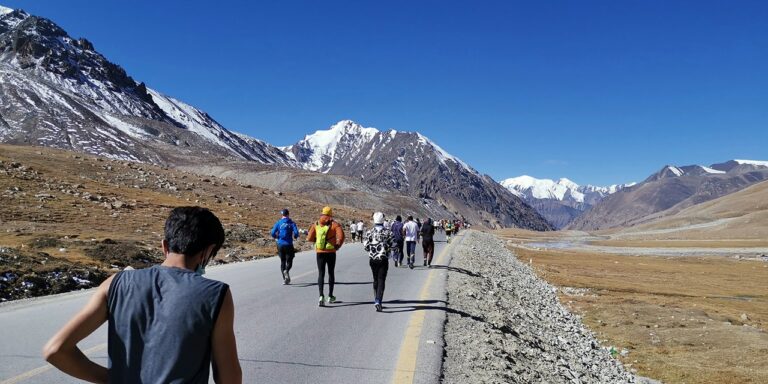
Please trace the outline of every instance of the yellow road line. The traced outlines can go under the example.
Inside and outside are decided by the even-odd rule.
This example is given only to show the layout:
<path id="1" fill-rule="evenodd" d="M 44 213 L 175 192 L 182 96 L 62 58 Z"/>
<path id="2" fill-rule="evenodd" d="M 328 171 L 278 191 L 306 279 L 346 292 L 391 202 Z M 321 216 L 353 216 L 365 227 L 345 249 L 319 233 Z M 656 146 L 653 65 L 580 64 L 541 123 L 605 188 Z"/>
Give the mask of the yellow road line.
<path id="1" fill-rule="evenodd" d="M 48 365 L 42 366 L 26 372 L 14 377 L 5 380 L 0 382 L 0 384 L 14 384 L 26 380 L 55 368 L 55 367 L 49 364 Z M 103 343 L 82 352 L 86 355 L 103 350 L 107 347 L 107 343 Z"/>
<path id="2" fill-rule="evenodd" d="M 426 311 L 415 311 L 412 315 L 407 327 L 402 345 L 400 349 L 398 360 L 396 365 L 392 383 L 397 384 L 413 383 L 416 367 L 416 363 L 423 324 L 426 315 Z M 419 300 L 429 300 L 431 283 L 435 270 L 430 270 L 428 274 L 419 296 Z M 441 252 L 437 259 L 438 263 L 442 264 L 442 262 L 449 249 L 451 244 L 449 243 Z M 453 243 L 455 243 L 455 236 Z"/>

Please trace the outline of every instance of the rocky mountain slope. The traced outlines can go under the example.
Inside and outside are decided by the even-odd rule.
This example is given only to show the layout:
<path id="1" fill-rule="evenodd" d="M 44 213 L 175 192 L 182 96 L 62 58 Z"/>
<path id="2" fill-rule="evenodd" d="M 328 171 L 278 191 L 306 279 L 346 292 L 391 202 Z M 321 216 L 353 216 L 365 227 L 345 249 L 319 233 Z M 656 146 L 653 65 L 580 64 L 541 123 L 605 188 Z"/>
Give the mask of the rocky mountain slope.
<path id="1" fill-rule="evenodd" d="M 642 224 L 627 228 L 618 228 L 600 233 L 623 241 L 628 239 L 646 241 L 650 239 L 662 239 L 685 240 L 697 239 L 712 242 L 719 240 L 740 239 L 735 243 L 742 246 L 748 246 L 752 243 L 756 246 L 765 242 L 768 237 L 768 180 L 752 185 L 736 192 L 708 201 L 685 208 L 674 214 L 668 214 L 664 211 L 647 216 Z"/>
<path id="2" fill-rule="evenodd" d="M 718 198 L 743 189 L 754 184 L 768 179 L 768 161 L 732 160 L 726 162 L 712 165 L 708 167 L 699 165 L 681 166 L 666 166 L 639 184 L 622 190 L 609 196 L 570 224 L 568 229 L 593 230 L 624 226 L 632 226 L 657 218 L 661 215 L 672 215 L 688 207 Z"/>
<path id="3" fill-rule="evenodd" d="M 120 66 L 111 62 L 95 50 L 94 45 L 84 38 L 75 39 L 50 20 L 28 14 L 21 10 L 6 10 L 0 16 L 0 142 L 17 144 L 38 145 L 73 150 L 118 159 L 161 163 L 169 159 L 201 154 L 213 157 L 230 157 L 272 164 L 293 165 L 279 149 L 261 141 L 230 132 L 204 112 L 152 89 L 130 77 Z"/>
<path id="4" fill-rule="evenodd" d="M 589 185 L 581 186 L 565 178 L 555 181 L 548 179 L 538 179 L 524 175 L 522 176 L 503 180 L 499 183 L 517 196 L 523 199 L 551 223 L 555 228 L 560 229 L 566 226 L 576 218 L 609 195 L 634 184 L 634 183 L 601 187 Z"/>
<path id="5" fill-rule="evenodd" d="M 462 216 L 471 222 L 491 227 L 507 227 L 512 226 L 540 230 L 552 229 L 551 225 L 533 209 L 486 175 L 482 175 L 464 162 L 448 153 L 426 137 L 416 132 L 383 131 L 373 128 L 366 128 L 350 120 L 339 121 L 329 129 L 315 132 L 292 146 L 282 148 L 305 169 L 326 173 L 358 177 L 372 184 L 396 190 L 404 194 L 436 201 L 450 211 Z"/>
<path id="6" fill-rule="evenodd" d="M 37 296 L 95 286 L 115 270 L 130 266 L 138 268 L 150 265 L 162 260 L 159 244 L 162 239 L 163 225 L 171 208 L 182 205 L 199 205 L 211 209 L 221 220 L 227 233 L 227 240 L 217 256 L 218 262 L 231 262 L 275 255 L 274 241 L 268 234 L 282 207 L 289 207 L 293 218 L 302 229 L 306 229 L 318 216 L 324 203 L 306 198 L 317 195 L 297 194 L 288 191 L 279 193 L 233 180 L 144 163 L 111 159 L 48 148 L 0 144 L 0 301 Z M 336 205 L 335 216 L 342 221 L 370 217 L 373 211 L 355 210 Z M 304 242 L 302 237 L 296 245 L 309 249 L 312 245 Z"/>

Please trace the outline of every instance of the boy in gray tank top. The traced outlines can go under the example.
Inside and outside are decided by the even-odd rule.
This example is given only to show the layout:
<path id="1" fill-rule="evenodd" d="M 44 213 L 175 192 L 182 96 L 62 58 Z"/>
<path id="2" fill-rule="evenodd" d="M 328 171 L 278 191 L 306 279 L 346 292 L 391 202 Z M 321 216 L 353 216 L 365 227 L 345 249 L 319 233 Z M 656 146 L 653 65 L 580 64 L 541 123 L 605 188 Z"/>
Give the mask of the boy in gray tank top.
<path id="1" fill-rule="evenodd" d="M 49 340 L 43 350 L 46 360 L 65 373 L 83 380 L 98 383 L 207 383 L 211 364 L 216 383 L 242 383 L 242 374 L 238 359 L 234 330 L 234 306 L 231 293 L 227 284 L 201 277 L 205 267 L 224 242 L 224 230 L 218 218 L 208 210 L 200 207 L 178 207 L 172 211 L 165 225 L 165 238 L 161 244 L 166 260 L 160 265 L 141 270 L 122 271 L 104 281 L 86 306 Z M 109 369 L 97 364 L 87 358 L 77 347 L 77 343 L 93 332 L 107 320 Z"/>

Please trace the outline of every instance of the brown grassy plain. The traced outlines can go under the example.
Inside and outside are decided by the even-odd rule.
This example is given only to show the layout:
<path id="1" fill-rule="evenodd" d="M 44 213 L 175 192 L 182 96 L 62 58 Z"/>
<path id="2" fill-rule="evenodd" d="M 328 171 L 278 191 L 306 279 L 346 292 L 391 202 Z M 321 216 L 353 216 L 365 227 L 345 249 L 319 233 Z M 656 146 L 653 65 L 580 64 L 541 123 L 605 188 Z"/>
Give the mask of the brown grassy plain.
<path id="1" fill-rule="evenodd" d="M 568 290 L 559 292 L 561 301 L 583 317 L 584 323 L 595 332 L 604 344 L 627 350 L 628 354 L 619 358 L 631 369 L 636 369 L 639 374 L 670 383 L 768 383 L 768 333 L 764 332 L 768 324 L 768 263 L 721 257 L 675 257 L 625 256 L 563 250 L 535 250 L 512 246 L 520 260 L 531 263 L 540 277 L 557 286 L 587 289 L 583 296 Z M 498 233 L 516 244 L 522 241 L 541 241 L 541 235 L 526 238 L 527 232 Z M 706 243 L 690 241 L 687 246 L 706 247 Z"/>

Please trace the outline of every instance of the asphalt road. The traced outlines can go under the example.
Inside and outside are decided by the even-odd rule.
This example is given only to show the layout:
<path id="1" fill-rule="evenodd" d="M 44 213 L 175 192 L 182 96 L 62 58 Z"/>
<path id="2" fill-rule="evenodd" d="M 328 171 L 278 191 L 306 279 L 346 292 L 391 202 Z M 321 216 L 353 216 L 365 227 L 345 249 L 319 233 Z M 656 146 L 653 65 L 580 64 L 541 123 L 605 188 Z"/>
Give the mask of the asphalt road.
<path id="1" fill-rule="evenodd" d="M 384 312 L 378 313 L 374 311 L 371 272 L 360 243 L 345 244 L 337 258 L 335 295 L 339 301 L 324 308 L 318 308 L 317 271 L 314 252 L 299 253 L 294 262 L 291 285 L 282 285 L 278 258 L 208 268 L 207 276 L 230 284 L 235 301 L 238 350 L 245 383 L 435 383 L 439 381 L 443 347 L 442 332 L 445 312 L 445 278 L 452 248 L 442 241 L 437 241 L 433 269 L 418 267 L 412 270 L 390 266 L 384 300 Z M 0 305 L 0 383 L 77 383 L 50 366 L 40 356 L 41 347 L 51 335 L 85 304 L 91 291 L 72 293 Z M 106 365 L 106 325 L 80 343 L 80 348 L 97 362 Z M 422 263 L 422 252 L 418 248 L 416 261 Z"/>

